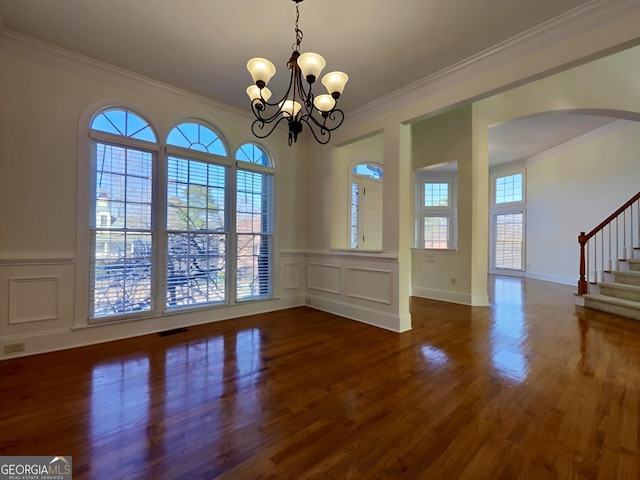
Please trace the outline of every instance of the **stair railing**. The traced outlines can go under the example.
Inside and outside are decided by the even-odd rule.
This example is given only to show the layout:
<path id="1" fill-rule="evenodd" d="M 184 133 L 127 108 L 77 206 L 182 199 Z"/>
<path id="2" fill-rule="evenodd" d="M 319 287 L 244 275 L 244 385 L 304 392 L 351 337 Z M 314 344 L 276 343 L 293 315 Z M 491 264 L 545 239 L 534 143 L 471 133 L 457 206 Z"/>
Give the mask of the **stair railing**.
<path id="1" fill-rule="evenodd" d="M 605 272 L 610 272 L 618 269 L 618 261 L 633 257 L 633 247 L 640 244 L 640 191 L 588 233 L 580 232 L 578 239 L 580 250 L 580 275 L 578 283 L 578 295 L 588 294 L 588 284 L 603 281 Z M 634 210 L 635 212 L 635 225 L 638 230 L 634 232 Z"/>

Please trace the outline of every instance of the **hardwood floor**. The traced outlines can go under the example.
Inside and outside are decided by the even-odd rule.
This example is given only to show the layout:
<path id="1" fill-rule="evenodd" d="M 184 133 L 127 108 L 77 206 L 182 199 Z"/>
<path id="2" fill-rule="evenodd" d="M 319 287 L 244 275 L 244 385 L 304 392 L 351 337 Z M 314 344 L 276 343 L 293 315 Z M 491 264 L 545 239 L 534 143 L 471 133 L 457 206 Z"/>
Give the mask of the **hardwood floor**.
<path id="1" fill-rule="evenodd" d="M 187 332 L 166 336 L 151 335 L 105 344 L 0 362 L 0 455 L 72 455 L 74 479 L 334 479 L 637 479 L 639 458 L 640 322 L 574 306 L 573 287 L 508 277 L 491 277 L 491 308 L 470 307 L 414 298 L 412 302 L 413 331 L 399 335 L 305 307 L 191 328 Z"/>

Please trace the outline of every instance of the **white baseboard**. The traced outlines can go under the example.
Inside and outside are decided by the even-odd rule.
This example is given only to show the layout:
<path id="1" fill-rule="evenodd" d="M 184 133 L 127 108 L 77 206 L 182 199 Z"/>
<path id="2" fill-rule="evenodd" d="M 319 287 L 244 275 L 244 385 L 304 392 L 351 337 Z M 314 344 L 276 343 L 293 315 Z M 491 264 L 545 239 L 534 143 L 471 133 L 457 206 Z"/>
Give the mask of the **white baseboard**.
<path id="1" fill-rule="evenodd" d="M 489 306 L 488 294 L 475 294 L 455 292 L 444 290 L 415 286 L 412 289 L 412 295 L 418 297 L 459 304 L 471 306 Z"/>
<path id="2" fill-rule="evenodd" d="M 528 278 L 546 281 L 554 283 L 569 285 L 573 285 L 577 287 L 578 281 L 578 277 L 574 278 L 564 277 L 539 273 L 528 272 L 524 275 Z"/>
<path id="3" fill-rule="evenodd" d="M 411 330 L 411 314 L 401 315 L 389 313 L 383 311 L 370 309 L 359 305 L 352 304 L 348 304 L 323 297 L 311 295 L 307 295 L 307 306 L 363 323 L 399 333 Z"/>
<path id="4" fill-rule="evenodd" d="M 304 295 L 291 295 L 263 301 L 249 302 L 225 308 L 215 308 L 116 323 L 108 324 L 92 325 L 80 328 L 68 328 L 17 335 L 0 337 L 0 361 L 13 358 L 91 345 L 160 332 L 168 329 L 194 326 L 199 325 L 302 306 L 306 304 Z M 2 354 L 4 346 L 23 342 L 26 348 L 22 352 L 7 354 Z"/>
<path id="5" fill-rule="evenodd" d="M 574 278 L 560 276 L 541 273 L 532 272 L 514 271 L 494 269 L 490 269 L 488 274 L 503 276 L 510 276 L 524 278 L 528 278 L 562 284 L 569 285 L 577 285 L 578 280 L 577 276 Z"/>

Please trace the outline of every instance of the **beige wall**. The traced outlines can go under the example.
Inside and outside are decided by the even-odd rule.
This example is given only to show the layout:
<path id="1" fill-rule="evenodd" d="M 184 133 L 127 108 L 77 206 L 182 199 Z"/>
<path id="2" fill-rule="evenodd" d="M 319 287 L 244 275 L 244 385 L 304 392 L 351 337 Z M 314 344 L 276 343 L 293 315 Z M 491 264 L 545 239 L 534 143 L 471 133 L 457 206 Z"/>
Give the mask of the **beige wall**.
<path id="1" fill-rule="evenodd" d="M 578 276 L 577 238 L 578 232 L 591 229 L 635 193 L 629 184 L 637 180 L 635 152 L 637 146 L 630 140 L 629 133 L 635 130 L 632 124 L 625 129 L 591 139 L 585 139 L 585 143 L 551 154 L 527 167 L 527 276 L 566 283 Z M 534 115 L 559 114 L 588 114 L 640 121 L 640 86 L 636 80 L 640 71 L 640 47 L 634 47 L 473 103 L 474 131 L 474 153 L 479 156 L 488 153 L 488 130 L 490 126 L 518 118 Z M 555 225 L 550 232 L 548 221 Z M 553 245 L 553 252 L 548 252 L 549 245 Z"/>
<path id="2" fill-rule="evenodd" d="M 41 288 L 49 293 L 57 292 L 57 302 L 37 306 L 52 310 L 46 319 L 20 324 L 10 324 L 4 312 L 0 318 L 0 344 L 24 341 L 28 353 L 130 336 L 178 326 L 206 322 L 304 303 L 396 331 L 405 331 L 411 326 L 408 308 L 411 283 L 411 233 L 413 226 L 413 158 L 410 123 L 566 67 L 570 63 L 639 40 L 640 12 L 581 33 L 573 29 L 554 42 L 513 46 L 442 76 L 349 114 L 342 128 L 334 133 L 333 147 L 300 143 L 291 149 L 277 136 L 262 143 L 273 155 L 277 164 L 276 298 L 269 301 L 97 327 L 86 327 L 79 287 L 85 280 L 86 245 L 76 244 L 76 230 L 83 233 L 87 219 L 75 216 L 87 206 L 77 204 L 76 190 L 78 165 L 85 159 L 87 141 L 78 125 L 92 109 L 107 105 L 128 105 L 150 121 L 161 137 L 179 120 L 193 116 L 215 124 L 229 143 L 231 151 L 251 139 L 249 114 L 64 52 L 9 35 L 0 38 L 0 203 L 3 207 L 0 219 L 0 286 L 17 277 L 41 278 Z M 458 186 L 466 197 L 460 199 L 459 221 L 469 229 L 470 259 L 463 293 L 472 305 L 486 305 L 486 286 L 488 235 L 488 125 L 526 114 L 564 108 L 613 108 L 639 110 L 638 79 L 594 96 L 600 85 L 582 72 L 565 81 L 522 86 L 522 99 L 489 99 L 473 106 L 473 143 L 471 160 L 462 163 L 460 175 L 466 180 Z M 332 251 L 333 203 L 334 186 L 333 167 L 335 149 L 372 135 L 383 133 L 382 161 L 385 167 L 383 252 L 376 254 L 348 254 Z M 12 292 L 0 288 L 0 305 L 8 304 Z M 560 102 L 557 92 L 567 88 L 568 82 L 573 90 Z M 617 67 L 602 65 L 603 74 Z M 629 92 L 622 101 L 617 95 L 622 91 Z"/>
<path id="3" fill-rule="evenodd" d="M 240 111 L 56 49 L 29 43 L 28 39 L 0 38 L 0 201 L 3 206 L 0 221 L 0 354 L 2 344 L 25 343 L 27 354 L 96 342 L 304 304 L 307 195 L 306 144 L 302 143 L 292 148 L 280 137 L 258 142 L 273 156 L 276 165 L 275 296 L 270 300 L 183 314 L 161 316 L 114 325 L 88 326 L 86 292 L 88 273 L 88 204 L 90 143 L 88 137 L 88 125 L 92 115 L 104 106 L 126 106 L 149 121 L 161 140 L 180 121 L 196 118 L 210 123 L 222 134 L 231 157 L 239 146 L 248 141 L 257 141 L 250 131 L 251 119 L 248 112 Z"/>
<path id="4" fill-rule="evenodd" d="M 412 145 L 413 169 L 416 170 L 421 168 L 451 161 L 470 162 L 472 149 L 472 112 L 471 105 L 466 105 L 412 124 Z"/>
<path id="5" fill-rule="evenodd" d="M 403 96 L 392 96 L 348 116 L 342 128 L 334 133 L 334 145 L 341 146 L 380 131 L 384 132 L 385 202 L 383 255 L 397 255 L 389 263 L 397 266 L 399 277 L 393 282 L 398 291 L 399 304 L 393 309 L 406 326 L 406 305 L 403 292 L 410 290 L 411 267 L 412 261 L 410 251 L 413 222 L 412 167 L 405 168 L 405 159 L 415 153 L 400 132 L 404 126 L 448 110 L 457 105 L 473 102 L 550 73 L 566 69 L 568 64 L 605 55 L 605 51 L 622 49 L 621 45 L 639 41 L 640 13 L 636 12 L 585 32 L 569 31 L 559 40 L 535 48 L 530 45 L 515 46 L 503 55 L 489 56 L 478 62 L 406 91 L 407 102 Z M 518 115 L 505 102 L 499 102 L 506 115 L 473 105 L 471 161 L 462 164 L 462 174 L 467 180 L 458 186 L 467 196 L 459 207 L 459 223 L 470 225 L 469 235 L 461 234 L 470 242 L 470 258 L 458 267 L 463 272 L 464 286 L 455 297 L 466 303 L 479 306 L 487 304 L 489 171 L 488 164 L 488 126 L 501 118 L 508 119 Z M 331 151 L 312 144 L 310 148 L 309 195 L 317 205 L 331 205 L 332 188 L 318 180 L 335 181 L 322 171 L 333 159 Z M 329 214 L 315 210 L 309 212 L 309 218 L 313 217 L 313 223 L 308 225 L 307 237 L 312 250 L 330 252 L 332 236 L 324 230 L 331 227 Z M 335 304 L 323 308 L 339 313 L 353 307 L 349 300 L 335 293 Z M 344 270 L 354 260 L 329 255 L 324 263 L 334 263 Z M 554 101 L 535 94 L 529 103 L 543 105 L 544 109 L 555 108 L 544 104 Z M 521 88 L 538 89 L 536 85 Z M 362 311 L 361 319 L 368 313 Z"/>
<path id="6" fill-rule="evenodd" d="M 640 171 L 638 164 L 640 157 L 640 122 L 629 122 L 612 128 L 579 143 L 551 153 L 528 164 L 526 168 L 527 188 L 527 209 L 526 252 L 527 276 L 553 281 L 577 285 L 579 266 L 578 233 L 592 229 L 640 190 Z M 637 234 L 637 218 L 634 214 L 635 229 Z"/>
<path id="7" fill-rule="evenodd" d="M 457 177 L 457 210 L 459 214 L 457 218 L 457 249 L 453 251 L 426 250 L 417 248 L 412 250 L 412 291 L 414 295 L 468 304 L 472 302 L 471 294 L 472 248 L 472 207 L 473 175 L 472 164 L 473 158 L 472 113 L 471 105 L 467 105 L 412 124 L 412 134 L 413 168 L 417 169 L 442 163 L 456 161 L 458 166 Z"/>
<path id="8" fill-rule="evenodd" d="M 360 163 L 371 163 L 383 166 L 383 146 L 384 138 L 382 134 L 377 134 L 340 147 L 332 148 L 332 210 L 331 245 L 333 249 L 350 249 L 349 225 L 350 221 L 350 173 L 353 167 Z"/>

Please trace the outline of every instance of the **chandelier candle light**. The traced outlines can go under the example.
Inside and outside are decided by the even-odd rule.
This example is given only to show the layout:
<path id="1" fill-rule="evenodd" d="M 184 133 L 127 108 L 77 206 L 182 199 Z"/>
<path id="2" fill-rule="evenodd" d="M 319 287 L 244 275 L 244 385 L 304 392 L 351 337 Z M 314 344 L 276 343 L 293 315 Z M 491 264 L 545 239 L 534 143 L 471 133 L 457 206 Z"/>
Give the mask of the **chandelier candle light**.
<path id="1" fill-rule="evenodd" d="M 296 42 L 292 45 L 293 51 L 287 65 L 290 72 L 290 81 L 288 89 L 282 98 L 276 102 L 270 104 L 271 92 L 266 86 L 275 73 L 277 68 L 268 60 L 263 58 L 254 58 L 248 61 L 247 67 L 255 83 L 245 90 L 251 100 L 251 108 L 256 118 L 251 127 L 253 134 L 260 139 L 270 135 L 282 120 L 287 120 L 289 129 L 288 143 L 290 147 L 296 140 L 303 127 L 302 122 L 307 124 L 316 140 L 322 144 L 328 143 L 331 137 L 331 133 L 343 123 L 344 117 L 342 110 L 336 108 L 337 102 L 348 80 L 348 76 L 342 72 L 334 71 L 323 76 L 322 83 L 329 93 L 315 96 L 311 88 L 326 65 L 325 58 L 315 53 L 300 53 L 300 46 L 303 34 L 298 26 L 299 18 L 298 3 L 304 0 L 293 0 L 296 4 L 296 17 L 295 28 Z"/>

